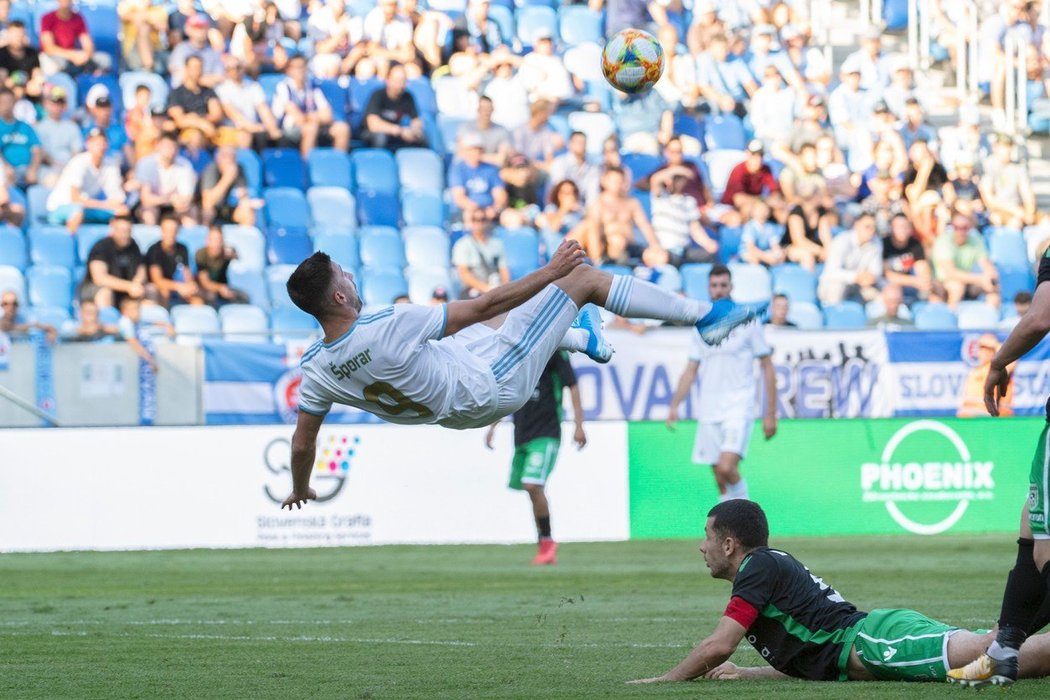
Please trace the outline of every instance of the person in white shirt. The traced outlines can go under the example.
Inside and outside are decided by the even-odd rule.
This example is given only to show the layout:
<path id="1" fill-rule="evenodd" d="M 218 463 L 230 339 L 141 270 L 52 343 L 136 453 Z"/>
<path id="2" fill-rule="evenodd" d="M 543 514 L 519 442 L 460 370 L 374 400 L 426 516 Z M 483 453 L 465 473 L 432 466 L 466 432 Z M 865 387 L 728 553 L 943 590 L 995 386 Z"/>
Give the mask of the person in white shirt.
<path id="1" fill-rule="evenodd" d="M 798 102 L 798 94 L 795 89 L 785 83 L 776 65 L 771 62 L 765 66 L 761 87 L 753 95 L 749 110 L 754 130 L 754 136 L 762 141 L 768 150 L 775 145 L 786 145 L 790 140 L 795 128 L 794 122 L 796 109 Z"/>
<path id="2" fill-rule="evenodd" d="M 872 99 L 868 92 L 861 87 L 861 70 L 857 61 L 848 60 L 842 64 L 841 72 L 842 82 L 831 93 L 828 99 L 828 115 L 836 137 L 837 144 L 844 150 L 854 147 L 859 138 L 869 138 L 869 128 L 872 112 Z"/>
<path id="3" fill-rule="evenodd" d="M 223 58 L 226 79 L 216 87 L 215 91 L 221 103 L 226 120 L 226 126 L 231 126 L 237 131 L 238 147 L 261 149 L 280 139 L 282 133 L 271 110 L 262 87 L 256 82 L 245 77 L 245 68 L 243 62 L 231 55 Z"/>
<path id="4" fill-rule="evenodd" d="M 852 230 L 836 236 L 831 242 L 824 271 L 821 275 L 818 290 L 818 296 L 824 305 L 835 305 L 846 299 L 867 302 L 878 297 L 878 286 L 883 277 L 882 242 L 876 235 L 876 219 L 869 213 L 862 213 L 854 222 Z"/>
<path id="5" fill-rule="evenodd" d="M 272 102 L 272 109 L 275 119 L 280 123 L 285 140 L 298 144 L 304 159 L 316 145 L 333 147 L 344 152 L 348 152 L 351 134 L 349 124 L 342 121 L 335 121 L 332 108 L 321 89 L 308 75 L 306 60 L 302 55 L 296 55 L 289 60 L 286 70 L 286 78 L 278 84 Z"/>
<path id="6" fill-rule="evenodd" d="M 472 299 L 437 305 L 395 304 L 365 316 L 353 277 L 321 251 L 304 261 L 289 278 L 286 288 L 293 303 L 320 321 L 325 337 L 306 350 L 300 363 L 302 377 L 297 425 L 291 441 L 292 492 L 281 505 L 292 510 L 317 497 L 309 483 L 315 460 L 318 433 L 333 404 L 349 405 L 398 424 L 437 424 L 454 429 L 486 427 L 519 409 L 530 397 L 552 354 L 560 349 L 583 352 L 599 363 L 611 360 L 612 350 L 601 335 L 599 314 L 579 311 L 589 302 L 625 317 L 645 317 L 694 324 L 706 343 L 718 345 L 737 327 L 753 319 L 765 309 L 734 304 L 725 298 L 714 304 L 677 295 L 627 275 L 614 276 L 585 264 L 586 255 L 577 242 L 566 239 L 542 268 Z"/>
<path id="7" fill-rule="evenodd" d="M 765 400 L 762 420 L 765 439 L 770 440 L 777 431 L 777 397 L 775 369 L 771 358 L 772 350 L 766 341 L 761 327 L 752 325 L 734 329 L 721 345 L 715 346 L 695 341 L 688 363 L 678 381 L 668 414 L 667 425 L 672 431 L 679 418 L 678 407 L 691 392 L 701 364 L 704 370 L 700 385 L 697 432 L 692 457 L 694 464 L 709 464 L 712 468 L 721 499 L 749 498 L 747 483 L 740 473 L 740 462 L 745 458 L 754 421 L 757 385 L 754 364 L 758 360 L 762 377 Z M 732 291 L 731 273 L 725 266 L 717 265 L 710 272 L 708 286 L 711 301 L 728 299 Z"/>
<path id="8" fill-rule="evenodd" d="M 352 16 L 347 10 L 345 0 L 328 0 L 325 4 L 312 12 L 307 24 L 307 36 L 313 43 L 315 56 L 311 59 L 310 67 L 314 75 L 321 79 L 335 78 L 341 75 L 351 73 L 356 64 L 367 54 L 367 45 L 364 40 L 363 18 Z"/>
<path id="9" fill-rule="evenodd" d="M 140 160 L 135 168 L 134 181 L 140 192 L 140 217 L 143 223 L 155 225 L 159 222 L 161 208 L 171 207 L 180 218 L 184 225 L 195 225 L 199 219 L 194 204 L 197 176 L 190 162 L 177 154 L 178 148 L 175 134 L 165 133 L 159 138 L 155 153 Z"/>
<path id="10" fill-rule="evenodd" d="M 129 213 L 125 203 L 126 197 L 119 168 L 105 158 L 108 145 L 108 140 L 104 131 L 95 129 L 88 133 L 85 152 L 72 157 L 63 169 L 47 200 L 48 221 L 52 224 L 63 225 L 74 235 L 82 223 L 107 223 L 116 215 Z"/>
<path id="11" fill-rule="evenodd" d="M 524 56 L 519 70 L 519 74 L 528 91 L 530 101 L 534 102 L 541 99 L 557 102 L 571 97 L 574 91 L 570 76 L 560 56 L 556 53 L 552 34 L 549 29 L 545 28 L 538 31 L 534 38 L 533 50 Z"/>
<path id="12" fill-rule="evenodd" d="M 586 204 L 596 201 L 600 192 L 601 168 L 596 164 L 589 161 L 587 153 L 587 137 L 585 133 L 576 131 L 570 134 L 567 151 L 553 159 L 548 171 L 550 183 L 558 183 L 564 180 L 569 180 L 573 182 L 582 196 L 582 200 Z"/>
<path id="13" fill-rule="evenodd" d="M 365 17 L 363 27 L 363 39 L 368 44 L 367 55 L 375 63 L 377 76 L 385 79 L 391 63 L 410 64 L 415 56 L 415 48 L 413 42 L 413 27 L 408 18 L 398 12 L 398 0 L 379 0 L 378 4 Z"/>

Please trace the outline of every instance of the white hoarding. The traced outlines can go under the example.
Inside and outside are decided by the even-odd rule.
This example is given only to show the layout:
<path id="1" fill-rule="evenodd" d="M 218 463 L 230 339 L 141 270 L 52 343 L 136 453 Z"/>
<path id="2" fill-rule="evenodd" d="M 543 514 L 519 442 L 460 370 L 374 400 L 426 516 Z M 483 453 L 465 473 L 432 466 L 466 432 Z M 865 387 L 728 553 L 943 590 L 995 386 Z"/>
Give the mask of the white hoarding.
<path id="1" fill-rule="evenodd" d="M 0 432 L 0 551 L 214 547 L 284 547 L 419 543 L 510 543 L 534 541 L 535 529 L 527 495 L 505 487 L 513 448 L 510 424 L 501 426 L 494 451 L 484 448 L 482 431 L 453 431 L 436 427 L 334 426 L 321 432 L 313 481 L 320 500 L 290 514 L 277 505 L 290 492 L 289 453 L 290 426 L 114 429 L 14 430 Z M 629 537 L 626 426 L 622 423 L 588 424 L 589 445 L 580 452 L 566 440 L 549 486 L 554 534 L 559 541 L 621 540 Z"/>

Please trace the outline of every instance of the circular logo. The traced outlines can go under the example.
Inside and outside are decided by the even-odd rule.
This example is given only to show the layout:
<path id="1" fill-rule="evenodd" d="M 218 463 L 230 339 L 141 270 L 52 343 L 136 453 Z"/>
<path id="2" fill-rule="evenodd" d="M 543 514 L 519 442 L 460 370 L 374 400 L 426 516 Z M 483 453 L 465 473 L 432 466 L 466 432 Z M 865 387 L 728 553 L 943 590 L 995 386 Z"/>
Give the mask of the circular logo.
<path id="1" fill-rule="evenodd" d="M 994 491 L 994 462 L 973 460 L 966 442 L 953 430 L 942 422 L 931 420 L 918 420 L 901 427 L 889 440 L 883 449 L 880 463 L 865 463 L 860 467 L 864 502 L 883 502 L 890 516 L 904 529 L 915 534 L 931 535 L 946 531 L 956 525 L 964 515 L 971 501 L 992 499 Z M 920 519 L 904 514 L 902 504 L 917 504 L 904 507 L 922 511 L 926 517 Z M 952 509 L 945 516 L 945 506 L 954 502 Z M 913 437 L 906 450 L 901 444 Z"/>
<path id="2" fill-rule="evenodd" d="M 299 392 L 302 380 L 301 370 L 297 367 L 286 370 L 274 384 L 274 399 L 278 414 L 285 423 L 294 423 L 297 419 L 298 414 Z"/>

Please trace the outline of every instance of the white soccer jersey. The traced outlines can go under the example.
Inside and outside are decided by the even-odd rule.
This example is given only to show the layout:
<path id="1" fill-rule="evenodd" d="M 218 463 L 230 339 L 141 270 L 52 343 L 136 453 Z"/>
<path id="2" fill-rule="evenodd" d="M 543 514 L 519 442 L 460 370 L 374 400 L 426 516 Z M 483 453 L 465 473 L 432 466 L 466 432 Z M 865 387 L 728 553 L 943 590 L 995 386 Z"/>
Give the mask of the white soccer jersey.
<path id="1" fill-rule="evenodd" d="M 735 328 L 721 345 L 713 347 L 704 343 L 698 334 L 694 337 L 694 345 L 689 359 L 700 362 L 702 373 L 698 420 L 702 423 L 716 423 L 739 418 L 752 419 L 754 415 L 756 380 L 755 359 L 771 355 L 772 350 L 765 339 L 762 327 L 756 323 Z"/>
<path id="2" fill-rule="evenodd" d="M 300 392 L 299 410 L 315 415 L 326 415 L 333 403 L 349 405 L 372 413 L 390 422 L 404 424 L 438 423 L 446 427 L 459 429 L 486 426 L 495 415 L 497 390 L 492 371 L 484 362 L 467 350 L 465 344 L 453 337 L 443 338 L 447 317 L 446 305 L 428 307 L 400 304 L 360 317 L 343 336 L 331 343 L 317 342 L 305 352 L 300 363 L 303 376 Z"/>

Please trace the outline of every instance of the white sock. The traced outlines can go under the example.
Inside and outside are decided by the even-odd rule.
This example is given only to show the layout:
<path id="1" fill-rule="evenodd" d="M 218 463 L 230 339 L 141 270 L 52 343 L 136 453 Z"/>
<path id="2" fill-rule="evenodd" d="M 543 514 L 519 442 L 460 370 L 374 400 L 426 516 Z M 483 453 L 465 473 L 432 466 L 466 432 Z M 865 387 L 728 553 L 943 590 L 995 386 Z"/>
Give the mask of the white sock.
<path id="1" fill-rule="evenodd" d="M 736 484 L 727 484 L 727 491 L 726 493 L 727 499 L 738 499 L 749 500 L 749 494 L 746 480 L 742 477 Z"/>
<path id="2" fill-rule="evenodd" d="M 574 352 L 585 352 L 589 338 L 589 334 L 584 328 L 570 328 L 565 334 L 559 345 L 559 349 Z"/>
<path id="3" fill-rule="evenodd" d="M 625 275 L 614 275 L 609 294 L 604 307 L 617 315 L 629 318 L 645 318 L 692 324 L 704 317 L 712 308 L 711 303 L 676 295 L 653 284 Z"/>
<path id="4" fill-rule="evenodd" d="M 1017 649 L 1001 646 L 997 641 L 993 641 L 986 653 L 990 657 L 997 660 L 1005 660 L 1018 657 L 1019 653 Z"/>

